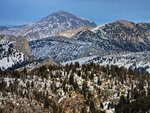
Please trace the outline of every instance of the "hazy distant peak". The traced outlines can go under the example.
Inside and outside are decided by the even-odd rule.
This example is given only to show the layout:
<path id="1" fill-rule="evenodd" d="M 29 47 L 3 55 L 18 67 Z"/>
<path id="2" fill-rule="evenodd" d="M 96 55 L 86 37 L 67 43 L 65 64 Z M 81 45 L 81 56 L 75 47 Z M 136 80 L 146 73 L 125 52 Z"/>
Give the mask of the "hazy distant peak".
<path id="1" fill-rule="evenodd" d="M 53 13 L 54 14 L 71 14 L 65 11 L 61 10 Z"/>
<path id="2" fill-rule="evenodd" d="M 57 17 L 62 16 L 76 16 L 68 12 L 60 10 L 60 11 L 55 12 L 42 19 L 43 20 L 47 18 L 49 18 L 55 16 Z"/>

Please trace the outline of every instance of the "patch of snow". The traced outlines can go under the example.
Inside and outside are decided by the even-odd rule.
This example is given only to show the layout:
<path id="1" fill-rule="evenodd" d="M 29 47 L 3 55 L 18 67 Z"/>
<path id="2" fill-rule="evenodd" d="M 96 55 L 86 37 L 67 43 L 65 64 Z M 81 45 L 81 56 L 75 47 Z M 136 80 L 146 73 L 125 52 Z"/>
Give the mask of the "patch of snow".
<path id="1" fill-rule="evenodd" d="M 100 28 L 101 27 L 105 26 L 105 24 L 98 26 L 94 28 L 91 30 L 93 33 L 97 33 L 97 32 Z"/>
<path id="2" fill-rule="evenodd" d="M 84 64 L 85 62 L 90 60 L 91 59 L 98 57 L 96 56 L 92 56 L 88 57 L 85 57 L 74 60 L 65 62 L 60 63 L 65 66 L 66 64 L 70 64 L 73 63 L 74 65 L 75 62 L 79 62 L 80 65 Z"/>

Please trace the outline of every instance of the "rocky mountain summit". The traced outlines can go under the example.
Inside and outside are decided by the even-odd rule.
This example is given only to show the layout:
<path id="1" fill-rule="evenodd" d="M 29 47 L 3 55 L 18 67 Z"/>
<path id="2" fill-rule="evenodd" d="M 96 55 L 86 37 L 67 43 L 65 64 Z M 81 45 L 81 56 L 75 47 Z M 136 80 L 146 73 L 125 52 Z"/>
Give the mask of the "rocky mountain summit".
<path id="1" fill-rule="evenodd" d="M 134 52 L 141 51 L 150 50 L 150 23 L 135 23 L 123 20 L 119 20 L 117 21 L 100 26 L 97 27 L 92 30 L 95 33 L 100 37 L 111 41 L 112 44 L 115 45 L 120 48 L 126 51 L 130 51 Z"/>
<path id="2" fill-rule="evenodd" d="M 37 22 L 31 23 L 26 25 L 15 27 L 10 28 L 6 29 L 0 29 L 0 34 L 2 34 L 17 35 L 15 36 L 21 35 L 27 38 L 28 40 L 39 39 L 47 37 L 53 36 L 61 32 L 63 32 L 67 30 L 75 29 L 83 26 L 92 27 L 96 27 L 96 24 L 93 22 L 83 18 L 79 17 L 76 16 L 67 12 L 63 11 L 58 11 L 48 16 Z"/>
<path id="3" fill-rule="evenodd" d="M 134 23 L 129 21 L 123 20 L 117 20 L 117 21 L 110 23 L 109 23 L 99 26 L 96 27 L 92 29 L 83 28 L 85 29 L 78 29 L 74 31 L 78 31 L 79 32 L 67 31 L 63 33 L 60 33 L 60 35 L 65 36 L 71 38 L 81 37 L 79 38 L 81 39 L 82 37 L 82 40 L 86 38 L 91 37 L 91 39 L 97 37 L 102 38 L 109 41 L 113 45 L 119 48 L 124 51 L 138 52 L 141 51 L 149 51 L 150 49 L 150 23 Z M 93 33 L 88 32 L 91 30 Z"/>

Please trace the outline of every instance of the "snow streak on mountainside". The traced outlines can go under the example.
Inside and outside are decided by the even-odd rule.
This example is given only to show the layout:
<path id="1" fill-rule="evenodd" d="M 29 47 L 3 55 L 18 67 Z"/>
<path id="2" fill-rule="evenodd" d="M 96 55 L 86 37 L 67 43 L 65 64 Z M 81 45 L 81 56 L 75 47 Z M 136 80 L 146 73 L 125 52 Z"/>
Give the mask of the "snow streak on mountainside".
<path id="1" fill-rule="evenodd" d="M 78 17 L 71 14 L 63 11 L 58 11 L 60 12 L 56 12 L 37 22 L 29 24 L 23 26 L 15 27 L 7 29 L 4 29 L 0 30 L 0 34 L 4 34 L 15 35 L 22 35 L 29 39 L 30 40 L 43 38 L 56 35 L 57 34 L 61 32 L 63 32 L 67 30 L 74 29 L 81 27 L 81 26 L 96 27 L 96 25 L 95 23 L 83 18 Z"/>
<path id="2" fill-rule="evenodd" d="M 81 65 L 82 65 L 91 60 L 95 58 L 97 58 L 97 56 L 90 56 L 88 57 L 84 57 L 77 59 L 65 62 L 62 62 L 61 65 L 65 66 L 65 65 L 73 63 L 71 64 L 75 64 L 77 62 Z"/>

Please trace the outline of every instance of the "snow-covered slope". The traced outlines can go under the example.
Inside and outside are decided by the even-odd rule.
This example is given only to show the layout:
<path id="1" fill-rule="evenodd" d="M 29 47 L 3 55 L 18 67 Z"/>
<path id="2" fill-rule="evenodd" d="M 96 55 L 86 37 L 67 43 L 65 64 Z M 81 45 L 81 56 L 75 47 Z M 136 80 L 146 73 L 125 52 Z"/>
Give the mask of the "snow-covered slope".
<path id="1" fill-rule="evenodd" d="M 15 35 L 22 35 L 29 39 L 30 40 L 43 38 L 56 35 L 57 34 L 61 32 L 63 32 L 67 30 L 74 29 L 81 27 L 81 26 L 96 27 L 96 25 L 95 23 L 83 18 L 75 16 L 67 12 L 62 11 L 58 11 L 37 22 L 29 24 L 22 26 L 14 27 L 7 29 L 0 30 L 0 34 L 4 34 Z"/>
<path id="2" fill-rule="evenodd" d="M 73 36 L 74 39 L 79 41 L 90 42 L 94 45 L 99 47 L 103 49 L 104 50 L 122 50 L 119 48 L 115 45 L 111 44 L 111 41 L 109 40 L 104 39 L 100 37 L 99 36 L 98 34 L 91 32 L 93 31 L 88 30 L 84 30 L 79 32 Z"/>
<path id="3" fill-rule="evenodd" d="M 77 59 L 71 61 L 63 62 L 62 65 L 64 65 L 72 63 L 79 62 L 80 64 L 84 64 L 92 62 L 97 63 L 101 65 L 105 65 L 103 66 L 110 65 L 116 65 L 120 67 L 123 66 L 128 69 L 131 68 L 135 70 L 139 70 L 144 73 L 148 72 L 149 74 L 150 72 L 150 51 L 145 51 L 143 52 L 128 52 L 112 54 L 104 56 L 94 56 L 88 57 Z"/>
<path id="4" fill-rule="evenodd" d="M 7 27 L 0 26 L 0 31 L 8 29 Z"/>
<path id="5" fill-rule="evenodd" d="M 84 57 L 89 56 L 97 55 L 97 54 L 101 55 L 105 53 L 103 49 L 97 46 L 90 42 L 80 41 L 74 39 L 70 39 L 62 37 L 49 37 L 44 39 L 32 41 L 30 43 L 32 54 L 38 58 L 44 58 L 49 57 L 53 59 L 58 62 L 61 62 L 75 59 Z"/>
<path id="6" fill-rule="evenodd" d="M 85 64 L 85 62 L 89 62 L 87 61 L 94 59 L 92 58 L 97 58 L 97 56 L 91 56 L 87 57 L 84 57 L 77 59 L 65 62 L 61 62 L 61 65 L 65 66 L 67 64 L 72 64 L 70 63 L 76 64 L 74 63 L 79 62 L 80 65 Z"/>
<path id="7" fill-rule="evenodd" d="M 17 67 L 23 63 L 27 61 L 29 61 L 29 59 L 30 59 L 28 55 L 30 54 L 30 50 L 29 49 L 29 53 L 23 49 L 17 47 L 20 47 L 21 44 L 22 48 L 27 48 L 27 45 L 29 48 L 29 44 L 28 46 L 25 42 L 21 41 L 17 41 L 20 39 L 18 39 L 19 37 L 12 36 L 8 35 L 4 35 L 0 37 L 3 38 L 0 41 L 0 70 L 2 70 L 2 71 L 7 69 L 9 68 L 13 68 Z M 22 44 L 23 42 L 23 46 Z M 19 49 L 16 49 L 17 48 Z"/>
<path id="8" fill-rule="evenodd" d="M 72 60 L 79 58 L 92 56 L 95 55 L 103 55 L 108 52 L 113 51 L 117 51 L 120 49 L 113 45 L 107 40 L 103 39 L 99 37 L 95 34 L 88 30 L 86 30 L 78 33 L 72 38 L 71 39 L 63 37 L 58 36 L 56 37 L 51 37 L 39 40 L 31 41 L 30 42 L 31 50 L 34 57 L 41 58 L 49 57 L 60 63 L 61 62 Z"/>

